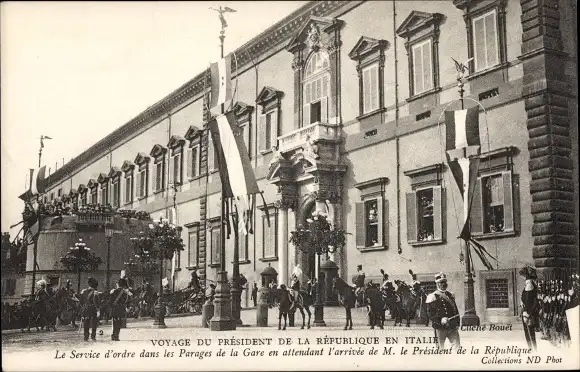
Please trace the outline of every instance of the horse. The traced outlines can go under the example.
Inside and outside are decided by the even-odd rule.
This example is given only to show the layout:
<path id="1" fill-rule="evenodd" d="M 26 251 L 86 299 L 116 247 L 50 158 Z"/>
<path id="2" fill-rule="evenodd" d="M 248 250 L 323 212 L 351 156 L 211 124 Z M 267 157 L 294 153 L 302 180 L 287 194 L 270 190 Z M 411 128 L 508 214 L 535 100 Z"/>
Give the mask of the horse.
<path id="1" fill-rule="evenodd" d="M 279 319 L 278 330 L 282 329 L 285 330 L 287 325 L 287 320 L 288 314 L 290 310 L 291 304 L 292 302 L 290 298 L 290 294 L 286 288 L 286 287 L 283 283 L 280 288 L 274 287 L 270 289 L 270 294 L 273 300 L 278 304 L 279 312 L 278 321 Z M 284 319 L 284 326 L 285 327 L 281 328 L 281 322 L 282 316 Z"/>
<path id="2" fill-rule="evenodd" d="M 420 299 L 415 291 L 412 290 L 410 286 L 403 281 L 398 280 L 394 282 L 397 284 L 397 293 L 400 298 L 400 308 L 402 311 L 401 315 L 406 319 L 406 327 L 410 327 L 410 319 L 414 317 L 420 304 Z"/>
<path id="3" fill-rule="evenodd" d="M 387 308 L 390 310 L 391 314 L 394 319 L 394 326 L 398 325 L 396 324 L 402 325 L 402 319 L 405 314 L 404 313 L 401 303 L 401 298 L 396 289 L 391 285 L 387 286 L 383 286 L 381 289 L 381 293 L 384 300 Z"/>
<path id="4" fill-rule="evenodd" d="M 425 321 L 425 326 L 429 326 L 429 320 L 428 313 L 426 310 L 426 299 L 427 295 L 425 291 L 421 286 L 419 282 L 415 282 L 411 287 L 411 293 L 415 295 L 417 299 L 416 302 L 416 311 L 418 310 L 418 317 L 424 317 Z"/>
<path id="5" fill-rule="evenodd" d="M 310 308 L 313 304 L 313 292 L 312 294 L 313 287 L 310 281 L 308 281 L 306 290 L 301 290 L 303 289 L 298 290 L 298 294 L 291 305 L 290 312 L 297 309 L 299 310 L 302 316 L 303 323 L 301 329 L 304 329 L 305 325 L 305 317 L 304 310 L 306 310 L 308 317 L 308 322 L 307 329 L 310 329 L 311 314 Z"/>
<path id="6" fill-rule="evenodd" d="M 76 319 L 80 314 L 80 301 L 76 297 L 72 296 L 68 290 L 62 287 L 57 289 L 53 296 L 54 302 L 56 306 L 56 310 L 58 318 L 63 324 L 67 325 L 72 322 L 72 326 L 75 328 L 79 327 L 76 324 Z"/>
<path id="7" fill-rule="evenodd" d="M 333 279 L 333 292 L 336 292 L 338 295 L 339 303 L 345 308 L 346 316 L 346 324 L 343 330 L 352 330 L 353 323 L 352 322 L 352 316 L 351 309 L 355 307 L 356 298 L 354 292 L 354 288 L 348 285 L 342 278 L 338 277 Z"/>
<path id="8" fill-rule="evenodd" d="M 384 326 L 385 316 L 384 317 L 385 309 L 385 301 L 381 292 L 377 285 L 376 285 L 371 282 L 366 285 L 364 293 L 364 302 L 367 306 L 369 318 L 370 320 L 371 330 L 374 329 L 375 325 L 378 325 L 380 329 L 384 329 L 383 324 Z"/>

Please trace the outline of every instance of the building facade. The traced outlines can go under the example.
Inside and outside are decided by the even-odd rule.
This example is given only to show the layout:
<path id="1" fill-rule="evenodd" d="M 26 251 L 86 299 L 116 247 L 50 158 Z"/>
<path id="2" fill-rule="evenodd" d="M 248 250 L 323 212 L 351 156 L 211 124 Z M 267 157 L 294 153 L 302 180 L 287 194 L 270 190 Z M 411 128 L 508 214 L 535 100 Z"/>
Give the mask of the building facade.
<path id="1" fill-rule="evenodd" d="M 470 72 L 465 83 L 465 107 L 480 106 L 481 164 L 471 222 L 472 232 L 497 260 L 489 271 L 474 257 L 476 310 L 483 320 L 492 321 L 517 315 L 517 295 L 523 284 L 516 271 L 525 264 L 533 264 L 542 272 L 577 266 L 578 222 L 578 164 L 576 3 L 568 0 L 456 0 L 444 2 L 410 1 L 324 1 L 308 3 L 235 51 L 233 81 L 237 86 L 234 109 L 271 219 L 269 224 L 263 207 L 256 210 L 254 234 L 240 237 L 240 270 L 251 283 L 260 281 L 260 272 L 270 264 L 278 271 L 278 281 L 286 283 L 294 265 L 301 262 L 305 275 L 315 275 L 315 258 L 299 252 L 288 241 L 291 232 L 317 209 L 328 213 L 333 222 L 349 231 L 345 248 L 322 259 L 335 262 L 342 277 L 351 278 L 360 263 L 369 278 L 379 281 L 381 267 L 393 278 L 408 279 L 411 268 L 428 289 L 434 288 L 434 274 L 445 271 L 462 312 L 465 265 L 459 257 L 465 253 L 458 237 L 463 220 L 463 201 L 445 161 L 444 109 L 460 109 L 455 61 L 469 61 Z M 220 260 L 220 182 L 215 151 L 207 132 L 209 72 L 204 71 L 49 176 L 48 201 L 68 194 L 82 203 L 98 203 L 149 212 L 153 218 L 169 217 L 182 227 L 186 248 L 178 257 L 174 281 L 176 289 L 186 286 L 194 267 L 208 280 L 215 280 Z M 233 238 L 226 241 L 226 263 L 231 274 Z M 40 267 L 45 248 L 39 247 Z"/>

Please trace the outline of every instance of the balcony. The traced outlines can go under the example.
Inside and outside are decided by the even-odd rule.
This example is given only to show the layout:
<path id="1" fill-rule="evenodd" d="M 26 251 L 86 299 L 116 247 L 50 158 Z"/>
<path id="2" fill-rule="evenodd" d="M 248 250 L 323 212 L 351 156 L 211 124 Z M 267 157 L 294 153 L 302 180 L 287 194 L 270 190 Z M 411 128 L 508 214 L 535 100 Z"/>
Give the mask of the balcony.
<path id="1" fill-rule="evenodd" d="M 279 152 L 284 153 L 303 147 L 307 143 L 307 139 L 309 136 L 311 141 L 316 142 L 323 140 L 335 142 L 340 139 L 340 129 L 337 125 L 325 124 L 317 122 L 307 126 L 300 128 L 282 136 L 278 137 Z"/>

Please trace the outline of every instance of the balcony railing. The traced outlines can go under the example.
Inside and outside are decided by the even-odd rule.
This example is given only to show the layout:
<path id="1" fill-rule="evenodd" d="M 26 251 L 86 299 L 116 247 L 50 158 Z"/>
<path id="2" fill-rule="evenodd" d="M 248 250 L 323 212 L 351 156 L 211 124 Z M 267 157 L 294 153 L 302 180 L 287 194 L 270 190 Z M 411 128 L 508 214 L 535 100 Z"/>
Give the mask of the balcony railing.
<path id="1" fill-rule="evenodd" d="M 329 124 L 317 123 L 313 123 L 313 124 L 303 127 L 282 136 L 278 137 L 279 151 L 283 153 L 302 147 L 306 144 L 309 135 L 311 141 L 317 141 L 322 139 L 327 140 L 336 140 L 340 138 L 340 130 L 338 126 Z"/>
<path id="2" fill-rule="evenodd" d="M 98 212 L 88 212 L 84 213 L 77 213 L 77 219 L 76 223 L 83 225 L 104 225 L 113 223 L 113 219 L 114 213 Z"/>

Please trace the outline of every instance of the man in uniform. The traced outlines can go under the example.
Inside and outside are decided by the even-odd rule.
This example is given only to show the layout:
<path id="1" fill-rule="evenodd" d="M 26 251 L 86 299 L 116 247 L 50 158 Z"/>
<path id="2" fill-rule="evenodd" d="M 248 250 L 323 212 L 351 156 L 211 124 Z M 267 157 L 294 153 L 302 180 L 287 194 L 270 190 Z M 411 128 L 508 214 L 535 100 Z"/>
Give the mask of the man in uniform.
<path id="1" fill-rule="evenodd" d="M 365 281 L 366 275 L 362 269 L 362 265 L 358 264 L 360 265 L 357 265 L 357 274 L 354 279 L 355 293 L 355 297 L 357 298 L 357 302 L 358 302 L 358 298 L 362 290 L 364 290 L 365 285 Z M 363 304 L 359 304 L 359 306 L 361 305 Z"/>
<path id="2" fill-rule="evenodd" d="M 432 325 L 435 331 L 439 348 L 444 348 L 445 339 L 449 339 L 452 349 L 457 349 L 460 345 L 460 338 L 458 329 L 460 322 L 458 309 L 453 294 L 447 290 L 448 285 L 445 273 L 440 273 L 435 276 L 435 281 L 438 289 L 428 296 L 426 301 L 428 308 L 429 317 L 432 321 Z"/>
<path id="3" fill-rule="evenodd" d="M 36 324 L 41 326 L 40 327 L 42 330 L 45 326 L 48 327 L 48 321 L 49 301 L 51 297 L 47 289 L 47 284 L 46 280 L 42 279 L 37 282 L 37 283 L 40 288 L 36 294 L 35 299 L 37 302 L 36 308 L 39 313 L 35 314 L 37 322 Z"/>
<path id="4" fill-rule="evenodd" d="M 88 342 L 89 336 L 89 327 L 91 331 L 90 334 L 92 340 L 96 342 L 96 330 L 98 323 L 100 303 L 100 293 L 96 290 L 98 283 L 96 279 L 91 276 L 88 280 L 88 285 L 89 287 L 82 290 L 80 296 L 81 313 L 83 321 L 84 335 L 84 340 Z"/>
<path id="5" fill-rule="evenodd" d="M 113 319 L 113 332 L 111 338 L 114 341 L 119 341 L 119 336 L 123 321 L 126 315 L 126 305 L 128 301 L 131 294 L 128 289 L 127 279 L 123 278 L 120 278 L 117 284 L 117 288 L 111 290 L 110 295 L 110 303 L 111 311 Z"/>

